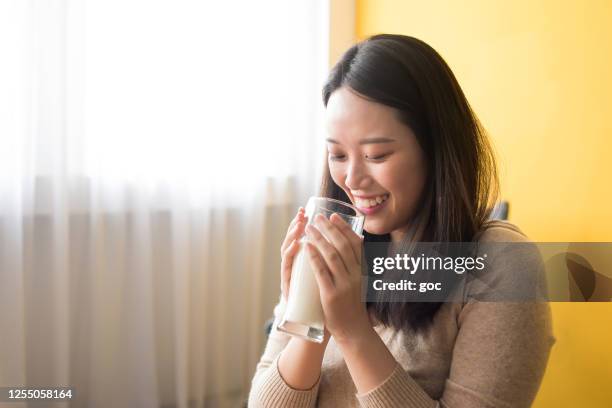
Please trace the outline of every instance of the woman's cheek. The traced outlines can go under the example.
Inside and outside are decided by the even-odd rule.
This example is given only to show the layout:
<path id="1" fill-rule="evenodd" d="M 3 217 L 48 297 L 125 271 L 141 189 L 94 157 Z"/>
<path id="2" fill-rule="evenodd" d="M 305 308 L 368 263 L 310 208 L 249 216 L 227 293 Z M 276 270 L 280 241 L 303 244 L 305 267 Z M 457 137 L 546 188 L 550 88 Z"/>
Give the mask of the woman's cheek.
<path id="1" fill-rule="evenodd" d="M 339 186 L 344 189 L 346 188 L 344 184 L 344 179 L 342 176 L 342 171 L 337 167 L 340 167 L 336 165 L 330 164 L 330 174 L 332 178 L 333 181 Z"/>
<path id="2" fill-rule="evenodd" d="M 383 189 L 387 192 L 393 194 L 401 185 L 402 181 L 400 176 L 404 175 L 404 181 L 406 174 L 404 173 L 398 173 L 399 170 L 396 165 L 383 163 L 376 170 L 374 174 L 374 178 L 377 184 Z"/>

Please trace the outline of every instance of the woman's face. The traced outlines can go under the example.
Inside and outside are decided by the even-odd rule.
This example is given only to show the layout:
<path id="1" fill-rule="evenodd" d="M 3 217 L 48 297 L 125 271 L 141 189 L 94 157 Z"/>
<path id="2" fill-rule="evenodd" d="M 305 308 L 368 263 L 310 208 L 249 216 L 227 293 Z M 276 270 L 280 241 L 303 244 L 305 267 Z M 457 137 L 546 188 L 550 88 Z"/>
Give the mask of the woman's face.
<path id="1" fill-rule="evenodd" d="M 390 233 L 394 241 L 407 231 L 413 218 L 423 190 L 426 179 L 426 163 L 424 155 L 411 129 L 400 121 L 394 108 L 364 99 L 346 87 L 341 87 L 332 93 L 327 105 L 326 114 L 328 161 L 331 175 L 336 184 L 344 190 L 354 205 L 367 215 L 364 230 L 377 235 Z"/>

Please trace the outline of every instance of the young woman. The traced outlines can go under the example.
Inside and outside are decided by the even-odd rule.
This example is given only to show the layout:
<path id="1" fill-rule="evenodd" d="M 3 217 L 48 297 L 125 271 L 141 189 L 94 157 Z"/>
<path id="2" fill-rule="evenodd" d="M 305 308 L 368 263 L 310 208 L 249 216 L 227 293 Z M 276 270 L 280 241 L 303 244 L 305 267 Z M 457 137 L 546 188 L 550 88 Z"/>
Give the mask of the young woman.
<path id="1" fill-rule="evenodd" d="M 305 227 L 304 212 L 300 208 L 281 247 L 282 298 L 275 308 L 275 322 L 253 379 L 249 400 L 249 407 L 529 407 L 540 385 L 553 341 L 550 313 L 547 303 L 458 302 L 434 303 L 361 302 L 361 257 L 363 241 L 338 216 L 316 219 L 314 226 Z M 326 113 L 328 160 L 324 174 L 321 195 L 351 203 L 366 213 L 364 240 L 396 242 L 529 242 L 525 234 L 508 222 L 488 221 L 499 191 L 494 156 L 485 134 L 448 66 L 435 50 L 420 40 L 402 35 L 376 35 L 351 47 L 334 67 L 322 92 Z M 323 344 L 311 343 L 277 331 L 276 326 L 284 311 L 292 262 L 298 248 L 296 240 L 305 231 L 309 238 L 308 251 L 319 286 L 327 330 Z M 509 276 L 531 259 L 513 253 L 513 257 L 495 265 L 495 275 Z"/>

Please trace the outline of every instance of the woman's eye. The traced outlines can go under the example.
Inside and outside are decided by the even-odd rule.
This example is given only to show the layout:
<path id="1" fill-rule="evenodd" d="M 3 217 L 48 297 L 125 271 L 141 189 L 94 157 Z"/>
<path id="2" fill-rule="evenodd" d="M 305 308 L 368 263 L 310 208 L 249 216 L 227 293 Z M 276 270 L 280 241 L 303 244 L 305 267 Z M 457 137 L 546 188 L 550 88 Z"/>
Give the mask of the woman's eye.
<path id="1" fill-rule="evenodd" d="M 329 155 L 329 159 L 333 161 L 339 161 L 344 159 L 345 157 L 345 155 L 335 155 L 330 153 Z"/>
<path id="2" fill-rule="evenodd" d="M 366 160 L 375 161 L 373 162 L 381 161 L 388 157 L 391 153 L 384 153 L 386 154 L 372 155 L 365 155 Z M 345 160 L 346 156 L 343 154 L 335 154 L 329 153 L 329 160 L 334 161 L 340 161 Z"/>
<path id="3" fill-rule="evenodd" d="M 366 155 L 366 159 L 374 161 L 380 161 L 386 158 L 391 153 L 384 153 L 386 154 L 374 155 Z"/>

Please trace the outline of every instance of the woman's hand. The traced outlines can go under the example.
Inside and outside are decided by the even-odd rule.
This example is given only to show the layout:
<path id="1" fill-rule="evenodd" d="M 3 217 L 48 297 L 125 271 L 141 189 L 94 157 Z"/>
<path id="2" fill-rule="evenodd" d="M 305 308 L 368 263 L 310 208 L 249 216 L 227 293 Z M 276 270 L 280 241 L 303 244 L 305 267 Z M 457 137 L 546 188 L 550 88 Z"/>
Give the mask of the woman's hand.
<path id="1" fill-rule="evenodd" d="M 286 303 L 288 297 L 293 260 L 299 249 L 299 240 L 304 232 L 304 228 L 307 222 L 307 219 L 304 208 L 300 207 L 297 214 L 290 224 L 285 238 L 280 248 L 281 256 L 281 289 L 282 295 Z"/>
<path id="2" fill-rule="evenodd" d="M 315 228 L 309 225 L 306 230 L 310 242 L 307 246 L 310 259 L 319 287 L 325 318 L 325 326 L 331 333 L 343 356 L 358 393 L 363 394 L 379 386 L 391 375 L 398 363 L 378 334 L 372 327 L 365 303 L 361 301 L 362 281 L 361 261 L 362 257 L 362 238 L 355 234 L 339 215 L 333 214 L 329 221 L 320 215 L 315 217 Z"/>
<path id="3" fill-rule="evenodd" d="M 322 305 L 325 316 L 325 325 L 337 343 L 341 343 L 360 339 L 371 334 L 373 330 L 366 308 L 366 304 L 361 300 L 362 286 L 362 240 L 338 214 L 333 214 L 328 221 L 323 215 L 317 215 L 314 220 L 314 226 L 308 225 L 306 229 L 306 233 L 309 239 L 307 250 L 319 287 Z"/>

